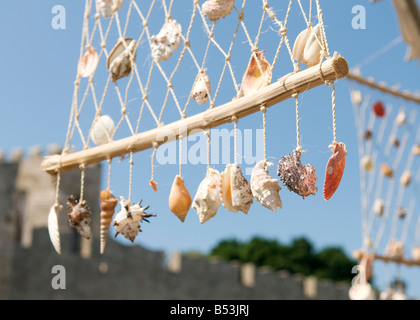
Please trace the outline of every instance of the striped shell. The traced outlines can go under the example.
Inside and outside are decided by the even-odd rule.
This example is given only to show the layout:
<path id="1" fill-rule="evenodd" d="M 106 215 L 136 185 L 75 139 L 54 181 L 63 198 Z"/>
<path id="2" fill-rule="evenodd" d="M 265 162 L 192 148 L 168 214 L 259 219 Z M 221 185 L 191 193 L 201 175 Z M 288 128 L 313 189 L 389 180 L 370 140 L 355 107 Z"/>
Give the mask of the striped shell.
<path id="1" fill-rule="evenodd" d="M 120 79 L 129 75 L 132 69 L 132 63 L 134 64 L 136 57 L 137 43 L 134 39 L 126 38 L 122 40 L 119 40 L 112 50 L 108 57 L 107 62 L 107 67 L 111 75 L 111 80 L 115 82 Z"/>
<path id="2" fill-rule="evenodd" d="M 61 248 L 60 235 L 57 214 L 58 207 L 54 204 L 50 209 L 48 217 L 48 230 L 51 242 L 54 248 L 58 254 L 61 254 Z"/>
<path id="3" fill-rule="evenodd" d="M 102 16 L 106 17 L 110 17 L 112 16 L 114 11 L 119 10 L 122 6 L 124 1 L 122 0 L 96 0 L 96 4 L 102 15 Z"/>
<path id="4" fill-rule="evenodd" d="M 202 6 L 202 10 L 205 17 L 206 16 L 209 20 L 213 21 L 213 22 L 230 14 L 232 9 L 234 5 L 234 0 L 209 0 L 205 2 L 204 2 Z"/>
<path id="5" fill-rule="evenodd" d="M 208 168 L 206 176 L 200 184 L 198 188 L 192 204 L 192 208 L 196 209 L 199 217 L 200 223 L 204 223 L 215 216 L 219 207 L 221 203 L 220 196 L 220 174 L 218 170 L 210 168 Z"/>
<path id="6" fill-rule="evenodd" d="M 180 24 L 176 20 L 170 19 L 163 25 L 159 33 L 151 37 L 152 42 L 151 47 L 152 52 L 151 53 L 153 60 L 158 63 L 169 59 L 173 53 L 180 45 L 182 38 L 182 28 Z"/>
<path id="7" fill-rule="evenodd" d="M 108 231 L 112 220 L 112 216 L 114 215 L 116 205 L 117 205 L 118 201 L 115 197 L 109 190 L 101 190 L 100 197 L 101 201 L 100 206 L 101 211 L 100 214 L 100 253 L 103 254 L 105 248 L 106 242 L 108 235 Z"/>

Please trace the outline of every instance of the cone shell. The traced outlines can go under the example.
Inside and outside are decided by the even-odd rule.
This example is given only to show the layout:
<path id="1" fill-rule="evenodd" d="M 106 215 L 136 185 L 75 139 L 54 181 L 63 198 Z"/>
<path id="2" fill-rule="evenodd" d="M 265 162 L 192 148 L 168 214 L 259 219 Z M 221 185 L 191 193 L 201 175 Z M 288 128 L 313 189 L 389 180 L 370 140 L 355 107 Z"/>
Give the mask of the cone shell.
<path id="1" fill-rule="evenodd" d="M 185 186 L 184 182 L 181 176 L 177 175 L 174 180 L 172 186 L 169 197 L 169 207 L 172 212 L 183 222 L 185 221 L 185 218 L 190 208 L 192 201 L 191 197 L 188 191 Z"/>
<path id="2" fill-rule="evenodd" d="M 93 75 L 97 67 L 99 61 L 99 57 L 97 53 L 92 46 L 89 46 L 89 47 L 84 55 L 79 62 L 78 68 L 78 72 L 79 76 L 83 78 L 86 77 Z"/>
<path id="3" fill-rule="evenodd" d="M 302 31 L 301 32 L 296 39 L 293 48 L 293 57 L 300 63 L 304 63 L 308 68 L 316 65 L 320 63 L 321 59 L 321 48 L 320 44 L 321 38 L 320 27 L 321 26 L 317 25 L 311 29 L 308 28 Z"/>
<path id="4" fill-rule="evenodd" d="M 200 184 L 198 188 L 192 204 L 192 208 L 196 209 L 199 217 L 200 223 L 204 223 L 215 216 L 219 207 L 221 203 L 220 196 L 220 174 L 218 170 L 210 168 L 208 168 L 206 176 Z"/>
<path id="5" fill-rule="evenodd" d="M 412 257 L 415 261 L 420 262 L 420 247 L 416 245 L 412 248 Z"/>
<path id="6" fill-rule="evenodd" d="M 115 125 L 114 122 L 110 116 L 106 115 L 101 115 L 97 120 L 93 126 L 92 131 L 91 137 L 93 142 L 97 145 L 101 145 L 109 142 L 112 141 L 115 129 Z"/>
<path id="7" fill-rule="evenodd" d="M 404 171 L 400 178 L 400 183 L 405 187 L 409 185 L 411 181 L 412 177 L 411 171 L 407 170 L 405 171 Z"/>
<path id="8" fill-rule="evenodd" d="M 266 170 L 264 165 L 264 161 L 259 161 L 253 169 L 251 175 L 251 183 L 250 183 L 253 196 L 259 202 L 265 207 L 276 213 L 278 207 L 282 208 L 282 203 L 280 197 L 279 192 L 281 188 L 278 183 L 278 180 L 271 177 Z M 270 162 L 269 165 L 273 165 Z"/>
<path id="9" fill-rule="evenodd" d="M 211 92 L 211 88 L 209 76 L 207 75 L 205 71 L 201 71 L 197 76 L 191 93 L 191 97 L 200 105 L 208 101 Z"/>
<path id="10" fill-rule="evenodd" d="M 50 209 L 48 217 L 48 230 L 51 242 L 54 248 L 58 254 L 61 254 L 61 248 L 60 235 L 58 222 L 57 215 L 57 206 L 53 205 Z"/>
<path id="11" fill-rule="evenodd" d="M 361 166 L 364 170 L 368 171 L 372 171 L 374 167 L 374 165 L 372 159 L 370 155 L 364 155 L 361 160 Z"/>
<path id="12" fill-rule="evenodd" d="M 112 50 L 108 57 L 107 62 L 107 68 L 111 74 L 111 78 L 114 82 L 120 79 L 129 75 L 132 69 L 132 63 L 131 61 L 135 62 L 136 56 L 137 47 L 137 43 L 134 39 L 126 38 L 123 40 L 119 40 Z"/>
<path id="13" fill-rule="evenodd" d="M 101 203 L 100 204 L 101 213 L 100 214 L 100 253 L 102 254 L 104 251 L 106 243 L 106 240 L 108 236 L 108 232 L 115 210 L 115 208 L 118 202 L 117 198 L 108 190 L 102 190 L 100 194 Z"/>
<path id="14" fill-rule="evenodd" d="M 102 16 L 107 17 L 111 17 L 113 14 L 114 10 L 119 10 L 122 6 L 124 2 L 123 0 L 96 0 L 96 4 L 102 15 Z"/>
<path id="15" fill-rule="evenodd" d="M 152 52 L 151 53 L 153 60 L 158 63 L 169 59 L 173 53 L 180 45 L 182 37 L 182 28 L 180 24 L 176 20 L 170 19 L 163 25 L 159 33 L 151 37 L 152 42 L 151 47 Z"/>
<path id="16" fill-rule="evenodd" d="M 385 163 L 381 163 L 381 170 L 384 176 L 385 175 L 387 177 L 392 178 L 393 176 L 393 170 Z"/>
<path id="17" fill-rule="evenodd" d="M 384 201 L 380 199 L 376 199 L 374 203 L 373 209 L 375 213 L 376 214 L 381 217 L 383 215 L 384 211 Z"/>
<path id="18" fill-rule="evenodd" d="M 202 8 L 203 13 L 209 20 L 213 21 L 213 22 L 230 14 L 232 9 L 234 5 L 234 0 L 208 0 L 203 3 Z"/>
<path id="19" fill-rule="evenodd" d="M 244 177 L 239 166 L 235 164 L 227 164 L 225 170 L 221 175 L 220 186 L 220 196 L 223 206 L 229 211 L 236 212 L 241 211 L 247 214 L 251 205 L 253 202 L 253 195 L 250 186 L 248 182 Z"/>
<path id="20" fill-rule="evenodd" d="M 372 110 L 377 117 L 384 117 L 385 115 L 385 108 L 382 102 L 380 101 L 378 101 L 374 103 L 372 107 Z"/>
<path id="21" fill-rule="evenodd" d="M 336 143 L 333 147 L 333 154 L 330 158 L 327 164 L 325 173 L 325 177 L 323 195 L 325 200 L 329 200 L 335 192 L 339 185 L 344 171 L 345 165 L 345 157 L 347 153 L 346 147 L 344 143 Z"/>
<path id="22" fill-rule="evenodd" d="M 67 199 L 67 205 L 69 210 L 68 213 L 68 218 L 70 226 L 76 229 L 79 235 L 86 239 L 90 239 L 91 234 L 91 230 L 90 223 L 91 225 L 91 220 L 90 216 L 91 212 L 87 205 L 85 200 L 80 202 L 73 196 L 68 196 Z"/>
<path id="23" fill-rule="evenodd" d="M 250 94 L 271 83 L 271 67 L 270 65 L 264 56 L 264 50 L 252 54 L 248 67 L 243 77 L 242 82 L 242 91 L 244 96 Z"/>

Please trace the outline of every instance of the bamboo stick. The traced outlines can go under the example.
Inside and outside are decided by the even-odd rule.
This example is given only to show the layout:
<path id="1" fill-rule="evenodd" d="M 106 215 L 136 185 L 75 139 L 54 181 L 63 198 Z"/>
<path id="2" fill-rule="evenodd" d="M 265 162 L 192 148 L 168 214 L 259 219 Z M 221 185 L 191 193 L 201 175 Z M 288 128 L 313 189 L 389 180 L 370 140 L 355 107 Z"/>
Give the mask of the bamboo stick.
<path id="1" fill-rule="evenodd" d="M 87 165 L 121 156 L 131 152 L 137 152 L 178 139 L 181 134 L 183 137 L 213 128 L 232 121 L 233 115 L 237 119 L 242 118 L 259 111 L 262 104 L 267 108 L 287 99 L 296 93 L 300 93 L 321 85 L 327 81 L 333 81 L 345 77 L 348 73 L 348 65 L 346 60 L 341 56 L 337 54 L 318 65 L 302 71 L 286 75 L 275 82 L 253 93 L 227 103 L 220 106 L 157 128 L 102 145 L 69 154 L 46 156 L 41 163 L 43 170 L 53 175 L 60 171 L 67 171 L 82 165 Z"/>
<path id="2" fill-rule="evenodd" d="M 357 250 L 353 251 L 353 256 L 358 259 L 361 260 L 365 254 L 368 254 L 372 255 L 373 259 L 376 260 L 380 260 L 388 263 L 389 262 L 406 265 L 409 266 L 420 266 L 420 261 L 411 260 L 403 258 L 399 258 L 386 256 L 383 256 L 375 254 L 371 254 L 363 251 Z"/>

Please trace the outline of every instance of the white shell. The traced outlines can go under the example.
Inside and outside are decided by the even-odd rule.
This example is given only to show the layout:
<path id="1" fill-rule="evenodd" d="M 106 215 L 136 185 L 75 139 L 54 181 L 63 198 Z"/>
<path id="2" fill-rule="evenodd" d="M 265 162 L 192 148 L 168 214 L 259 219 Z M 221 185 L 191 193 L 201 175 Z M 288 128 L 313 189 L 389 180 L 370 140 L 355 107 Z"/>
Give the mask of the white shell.
<path id="1" fill-rule="evenodd" d="M 216 215 L 218 209 L 221 203 L 220 196 L 220 175 L 219 171 L 215 169 L 209 168 L 205 177 L 200 184 L 197 191 L 192 204 L 192 208 L 196 209 L 199 217 L 200 223 L 204 223 Z"/>
<path id="2" fill-rule="evenodd" d="M 350 287 L 349 292 L 349 298 L 352 300 L 374 300 L 375 298 L 375 293 L 373 289 L 369 283 L 363 283 L 361 284 L 355 284 Z"/>
<path id="3" fill-rule="evenodd" d="M 120 9 L 122 7 L 124 0 L 96 0 L 97 7 L 100 11 L 103 17 L 111 17 L 113 14 L 115 8 L 115 11 Z"/>
<path id="4" fill-rule="evenodd" d="M 236 212 L 241 211 L 247 214 L 251 205 L 253 202 L 253 195 L 250 186 L 248 182 L 243 176 L 241 170 L 239 166 L 235 164 L 227 164 L 225 170 L 221 175 L 220 186 L 220 196 L 223 206 L 229 211 Z"/>
<path id="5" fill-rule="evenodd" d="M 251 187 L 252 193 L 256 200 L 262 204 L 265 207 L 276 213 L 278 207 L 282 208 L 282 203 L 279 194 L 280 188 L 278 180 L 271 177 L 266 170 L 264 166 L 264 161 L 261 161 L 256 164 L 252 171 L 251 178 Z M 273 165 L 272 163 L 268 163 L 268 165 Z"/>
<path id="6" fill-rule="evenodd" d="M 191 97 L 200 105 L 208 101 L 211 90 L 210 80 L 208 76 L 204 70 L 197 75 L 191 94 Z"/>
<path id="7" fill-rule="evenodd" d="M 361 159 L 361 165 L 363 169 L 367 171 L 371 171 L 374 167 L 374 165 L 372 159 L 370 155 L 364 155 Z"/>
<path id="8" fill-rule="evenodd" d="M 114 134 L 115 126 L 114 122 L 110 116 L 106 115 L 103 115 L 98 118 L 93 127 L 91 136 L 92 140 L 95 144 L 100 145 L 110 142 L 112 139 Z"/>
<path id="9" fill-rule="evenodd" d="M 308 68 L 313 66 L 319 64 L 321 60 L 321 48 L 320 44 L 321 38 L 321 32 L 319 24 L 311 29 L 306 29 L 301 32 L 296 39 L 293 48 L 293 57 L 300 63 L 306 64 Z"/>
<path id="10" fill-rule="evenodd" d="M 117 80 L 127 76 L 131 73 L 132 65 L 131 58 L 136 59 L 137 43 L 134 39 L 128 38 L 120 39 L 111 51 L 107 59 L 107 67 L 111 75 L 112 81 L 117 81 Z"/>
<path id="11" fill-rule="evenodd" d="M 406 114 L 404 110 L 400 110 L 395 120 L 395 123 L 398 125 L 404 125 L 406 122 Z"/>
<path id="12" fill-rule="evenodd" d="M 362 102 L 362 95 L 360 91 L 358 90 L 352 90 L 351 93 L 351 100 L 353 104 L 358 105 Z"/>
<path id="13" fill-rule="evenodd" d="M 152 42 L 151 47 L 152 52 L 151 53 L 153 60 L 158 63 L 169 59 L 174 51 L 179 47 L 181 42 L 182 37 L 182 28 L 180 24 L 175 20 L 171 19 L 165 23 L 158 34 L 151 37 Z"/>
<path id="14" fill-rule="evenodd" d="M 400 183 L 404 186 L 408 186 L 410 184 L 412 177 L 412 175 L 410 171 L 408 170 L 406 171 L 404 171 L 400 178 Z"/>
<path id="15" fill-rule="evenodd" d="M 373 209 L 376 214 L 381 217 L 383 215 L 384 211 L 384 201 L 380 199 L 376 199 L 374 203 Z"/>
<path id="16" fill-rule="evenodd" d="M 209 20 L 213 21 L 213 22 L 230 14 L 232 9 L 234 5 L 234 0 L 209 0 L 205 2 L 204 2 L 202 6 L 202 10 L 205 17 L 206 16 Z"/>
<path id="17" fill-rule="evenodd" d="M 412 258 L 416 261 L 420 262 L 420 247 L 418 246 L 414 246 L 412 249 Z"/>
<path id="18" fill-rule="evenodd" d="M 48 217 L 48 230 L 50 238 L 51 241 L 53 246 L 58 254 L 61 254 L 61 246 L 59 228 L 57 216 L 57 208 L 54 204 L 50 209 Z"/>

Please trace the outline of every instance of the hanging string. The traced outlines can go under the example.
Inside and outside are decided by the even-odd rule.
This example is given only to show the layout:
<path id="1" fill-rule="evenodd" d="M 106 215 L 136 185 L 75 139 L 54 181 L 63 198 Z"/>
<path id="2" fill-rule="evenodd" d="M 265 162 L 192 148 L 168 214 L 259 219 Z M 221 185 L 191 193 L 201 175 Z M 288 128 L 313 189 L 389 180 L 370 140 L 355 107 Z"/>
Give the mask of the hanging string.
<path id="1" fill-rule="evenodd" d="M 268 167 L 267 166 L 268 161 L 267 158 L 267 153 L 266 136 L 266 109 L 265 105 L 261 105 L 260 110 L 262 111 L 263 115 L 263 137 L 264 157 L 264 168 Z"/>
<path id="2" fill-rule="evenodd" d="M 132 190 L 132 175 L 134 162 L 133 161 L 133 152 L 130 152 L 129 171 L 129 188 L 128 201 L 131 202 Z"/>
<path id="3" fill-rule="evenodd" d="M 153 152 L 151 156 L 151 177 L 149 183 L 155 192 L 156 190 L 157 192 L 157 184 L 154 180 L 154 160 L 156 152 L 158 147 L 158 143 L 157 142 L 153 142 L 153 146 L 154 148 Z"/>
<path id="4" fill-rule="evenodd" d="M 335 90 L 335 85 L 334 81 L 331 82 L 332 88 L 332 96 L 331 94 L 332 100 L 332 106 L 333 124 L 333 146 L 337 143 L 336 126 L 336 109 Z"/>
<path id="5" fill-rule="evenodd" d="M 179 135 L 179 176 L 182 177 L 182 142 L 183 136 L 181 135 Z"/>
<path id="6" fill-rule="evenodd" d="M 61 207 L 59 203 L 59 190 L 61 179 L 61 173 L 62 172 L 58 171 L 57 172 L 56 178 L 57 177 L 56 185 L 55 200 L 54 207 L 57 211 Z"/>
<path id="7" fill-rule="evenodd" d="M 238 120 L 236 116 L 232 116 L 232 120 L 234 123 L 234 163 L 237 164 L 237 124 Z"/>
<path id="8" fill-rule="evenodd" d="M 210 133 L 211 135 L 210 129 L 206 131 L 205 134 L 207 137 L 207 171 L 210 167 L 210 146 L 211 140 Z"/>
<path id="9" fill-rule="evenodd" d="M 110 158 L 108 158 L 108 173 L 107 186 L 107 190 L 110 190 L 111 180 L 111 165 L 112 159 Z"/>
<path id="10" fill-rule="evenodd" d="M 302 150 L 300 139 L 300 135 L 299 120 L 299 108 L 298 93 L 295 93 L 291 96 L 295 98 L 296 102 L 296 134 L 297 144 L 296 151 L 301 152 Z"/>
<path id="11" fill-rule="evenodd" d="M 80 164 L 79 169 L 80 167 L 81 173 L 81 183 L 80 198 L 79 203 L 83 202 L 84 198 L 84 192 L 85 176 L 85 172 L 86 166 L 84 164 Z"/>

